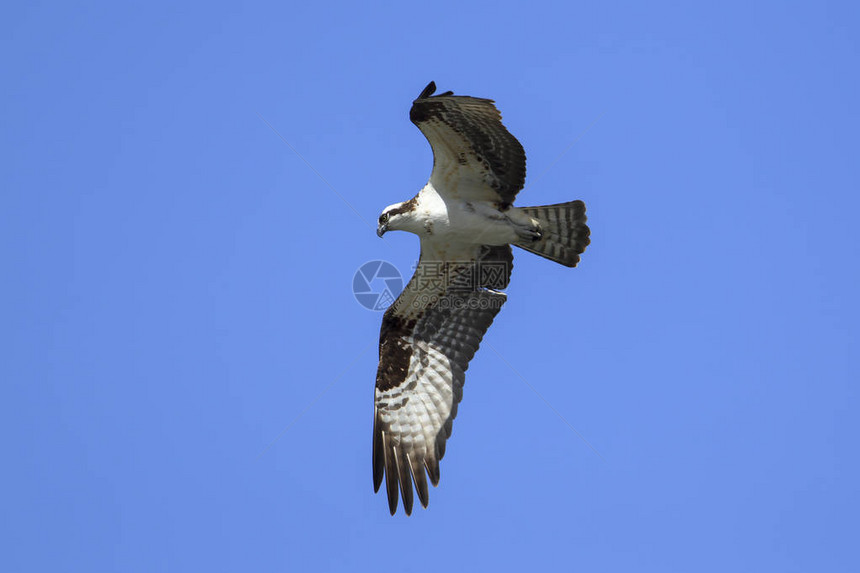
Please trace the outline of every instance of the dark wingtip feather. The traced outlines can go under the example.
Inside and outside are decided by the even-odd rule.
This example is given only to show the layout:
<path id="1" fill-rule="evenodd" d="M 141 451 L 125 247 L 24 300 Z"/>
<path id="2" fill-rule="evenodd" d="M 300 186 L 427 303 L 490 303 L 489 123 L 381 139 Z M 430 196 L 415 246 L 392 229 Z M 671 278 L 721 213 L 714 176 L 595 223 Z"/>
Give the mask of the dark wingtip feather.
<path id="1" fill-rule="evenodd" d="M 429 501 L 429 494 L 424 470 L 421 465 L 410 458 L 409 461 L 410 470 L 417 494 L 422 507 L 427 508 Z"/>
<path id="2" fill-rule="evenodd" d="M 425 458 L 424 463 L 427 473 L 432 485 L 435 487 L 439 485 L 440 475 L 439 464 L 437 459 L 433 459 L 428 457 L 429 458 Z"/>
<path id="3" fill-rule="evenodd" d="M 396 474 L 396 460 L 384 430 L 382 433 L 382 441 L 385 465 L 385 478 L 387 494 L 389 507 L 392 517 L 395 513 L 398 505 L 398 480 Z"/>
<path id="4" fill-rule="evenodd" d="M 384 472 L 380 471 L 377 471 L 376 467 L 374 467 L 373 480 L 374 493 L 378 492 L 382 482 Z"/>
<path id="5" fill-rule="evenodd" d="M 384 476 L 384 460 L 383 447 L 382 432 L 378 427 L 378 413 L 374 418 L 372 458 L 373 470 L 373 478 L 374 492 L 378 492 Z"/>
<path id="6" fill-rule="evenodd" d="M 442 97 L 449 96 L 453 95 L 453 91 L 448 91 L 439 94 L 433 95 L 436 90 L 436 85 L 434 81 L 431 81 L 418 96 L 415 101 L 432 97 Z"/>
<path id="7" fill-rule="evenodd" d="M 411 515 L 413 504 L 413 495 L 411 479 L 411 472 L 408 466 L 408 456 L 401 450 L 395 448 L 394 453 L 396 460 L 397 470 L 400 482 L 400 486 L 404 510 L 407 516 Z"/>
<path id="8" fill-rule="evenodd" d="M 391 515 L 395 515 L 398 505 L 398 482 L 396 476 L 391 475 L 391 472 L 387 471 L 385 477 L 389 507 Z"/>
<path id="9" fill-rule="evenodd" d="M 446 440 L 444 439 L 442 440 L 437 440 L 436 447 L 435 451 L 437 459 L 441 460 L 444 456 L 446 451 Z M 447 437 L 450 437 L 450 432 L 449 432 Z"/>
<path id="10" fill-rule="evenodd" d="M 423 99 L 432 95 L 436 90 L 436 85 L 434 81 L 431 81 L 424 89 L 416 99 Z"/>

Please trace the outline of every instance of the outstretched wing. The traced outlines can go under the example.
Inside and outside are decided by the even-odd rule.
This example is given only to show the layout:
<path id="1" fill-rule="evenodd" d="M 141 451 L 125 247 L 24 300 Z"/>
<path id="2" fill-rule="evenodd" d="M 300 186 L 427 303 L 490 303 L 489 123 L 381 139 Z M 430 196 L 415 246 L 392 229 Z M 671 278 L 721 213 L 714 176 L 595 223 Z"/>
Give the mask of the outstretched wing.
<path id="1" fill-rule="evenodd" d="M 500 114 L 492 100 L 463 96 L 456 96 L 450 91 L 433 97 L 436 87 L 434 81 L 430 83 L 413 103 L 410 113 L 410 119 L 428 139 L 434 153 L 434 165 L 430 180 L 434 188 L 442 194 L 460 198 L 492 201 L 509 206 L 525 183 L 526 159 L 522 145 L 502 124 Z"/>
<path id="2" fill-rule="evenodd" d="M 437 486 L 440 477 L 439 462 L 444 455 L 446 440 L 450 437 L 468 366 L 483 337 L 507 296 L 492 289 L 505 288 L 509 281 L 512 264 L 511 246 L 483 246 L 468 255 L 468 260 L 454 260 L 448 254 L 429 252 L 422 243 L 422 255 L 413 277 L 399 298 L 385 313 L 380 334 L 380 361 L 376 380 L 373 439 L 373 472 L 374 490 L 379 491 L 384 475 L 391 514 L 396 513 L 399 489 L 407 515 L 411 514 L 413 503 L 413 482 L 421 505 L 426 507 L 429 500 L 426 476 Z"/>

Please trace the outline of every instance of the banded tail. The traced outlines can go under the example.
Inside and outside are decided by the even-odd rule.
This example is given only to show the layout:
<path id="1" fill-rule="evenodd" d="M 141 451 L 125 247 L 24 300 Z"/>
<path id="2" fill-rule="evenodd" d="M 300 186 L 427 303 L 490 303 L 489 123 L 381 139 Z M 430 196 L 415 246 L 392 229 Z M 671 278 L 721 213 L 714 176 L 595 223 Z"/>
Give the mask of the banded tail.
<path id="1" fill-rule="evenodd" d="M 539 221 L 541 227 L 542 237 L 537 240 L 524 239 L 513 244 L 518 247 L 569 267 L 575 267 L 580 259 L 580 255 L 590 243 L 590 230 L 586 223 L 587 219 L 585 204 L 579 200 L 569 202 L 544 206 L 518 208 L 519 211 Z"/>

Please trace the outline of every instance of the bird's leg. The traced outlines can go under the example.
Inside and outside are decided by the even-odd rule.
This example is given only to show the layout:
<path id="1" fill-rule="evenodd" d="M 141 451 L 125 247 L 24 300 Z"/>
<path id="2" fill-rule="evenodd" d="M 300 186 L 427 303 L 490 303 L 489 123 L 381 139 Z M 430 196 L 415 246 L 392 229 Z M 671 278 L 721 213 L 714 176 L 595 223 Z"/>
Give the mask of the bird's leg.
<path id="1" fill-rule="evenodd" d="M 542 229 L 539 221 L 515 209 L 510 209 L 504 213 L 505 218 L 512 227 L 519 238 L 532 241 L 539 241 L 543 236 Z"/>

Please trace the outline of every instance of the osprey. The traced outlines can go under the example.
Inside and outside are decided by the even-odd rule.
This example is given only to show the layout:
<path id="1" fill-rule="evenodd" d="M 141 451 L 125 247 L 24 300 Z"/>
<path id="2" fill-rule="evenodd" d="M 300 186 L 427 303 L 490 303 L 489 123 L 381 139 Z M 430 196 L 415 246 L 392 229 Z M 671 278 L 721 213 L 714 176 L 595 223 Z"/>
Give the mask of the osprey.
<path id="1" fill-rule="evenodd" d="M 429 181 L 413 199 L 386 207 L 378 220 L 377 234 L 381 237 L 389 230 L 405 230 L 420 236 L 421 253 L 414 275 L 397 300 L 387 309 L 382 320 L 375 394 L 373 441 L 373 490 L 378 492 L 384 476 L 391 515 L 397 511 L 399 490 L 407 516 L 412 513 L 413 486 L 423 507 L 428 506 L 427 476 L 435 487 L 440 478 L 440 464 L 462 394 L 466 370 L 484 335 L 507 298 L 500 290 L 508 287 L 513 261 L 511 244 L 569 267 L 575 267 L 590 240 L 583 201 L 536 207 L 513 207 L 513 201 L 525 182 L 525 154 L 522 146 L 504 127 L 493 100 L 454 95 L 449 91 L 435 96 L 436 85 L 432 81 L 411 105 L 410 120 L 422 131 L 432 147 L 434 163 Z"/>

